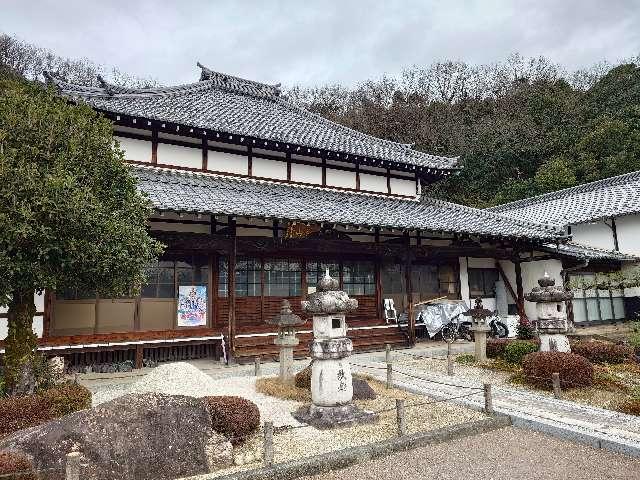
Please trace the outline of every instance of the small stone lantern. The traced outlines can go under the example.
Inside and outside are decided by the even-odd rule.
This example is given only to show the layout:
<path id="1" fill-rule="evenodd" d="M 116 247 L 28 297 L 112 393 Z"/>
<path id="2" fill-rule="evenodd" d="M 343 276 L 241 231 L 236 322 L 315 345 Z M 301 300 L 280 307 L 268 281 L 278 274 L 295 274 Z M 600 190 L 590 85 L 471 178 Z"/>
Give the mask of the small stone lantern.
<path id="1" fill-rule="evenodd" d="M 533 322 L 540 338 L 540 351 L 550 351 L 571 352 L 569 341 L 566 334 L 569 329 L 565 302 L 573 298 L 573 293 L 559 286 L 555 286 L 555 281 L 545 272 L 544 276 L 538 280 L 538 286 L 533 288 L 531 292 L 525 295 L 525 299 L 536 304 L 536 309 L 537 319 Z"/>
<path id="2" fill-rule="evenodd" d="M 489 310 L 484 308 L 482 302 L 482 298 L 476 298 L 474 307 L 466 312 L 463 313 L 464 316 L 470 316 L 472 320 L 472 325 L 470 329 L 474 334 L 475 354 L 475 358 L 477 362 L 483 362 L 487 360 L 486 351 L 487 339 L 487 335 L 490 329 L 486 322 L 486 318 L 494 314 Z"/>
<path id="3" fill-rule="evenodd" d="M 338 290 L 338 281 L 330 277 L 328 269 L 326 274 L 317 284 L 317 291 L 307 296 L 308 300 L 302 302 L 303 312 L 313 315 L 313 332 L 314 338 L 310 346 L 310 352 L 313 360 L 311 382 L 312 404 L 301 408 L 294 413 L 294 417 L 301 422 L 310 424 L 320 428 L 330 428 L 358 422 L 372 421 L 376 419 L 374 414 L 360 410 L 352 403 L 353 389 L 351 372 L 348 358 L 353 350 L 352 342 L 347 336 L 347 328 L 345 314 L 355 310 L 358 305 L 357 300 L 349 298 L 346 292 Z"/>
<path id="4" fill-rule="evenodd" d="M 279 327 L 278 336 L 273 343 L 280 346 L 279 359 L 280 370 L 279 377 L 281 382 L 290 385 L 294 385 L 293 356 L 294 348 L 299 344 L 299 340 L 296 336 L 295 327 L 305 323 L 306 322 L 292 312 L 290 302 L 283 298 L 280 313 L 266 322 Z"/>

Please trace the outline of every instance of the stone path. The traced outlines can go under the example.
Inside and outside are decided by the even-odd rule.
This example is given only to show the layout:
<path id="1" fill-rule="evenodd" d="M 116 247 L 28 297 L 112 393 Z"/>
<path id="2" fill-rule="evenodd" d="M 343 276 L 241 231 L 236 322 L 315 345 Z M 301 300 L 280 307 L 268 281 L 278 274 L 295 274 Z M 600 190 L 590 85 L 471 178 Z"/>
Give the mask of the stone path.
<path id="1" fill-rule="evenodd" d="M 311 477 L 306 477 L 300 480 L 420 480 L 427 479 L 450 480 L 494 480 L 498 479 L 521 480 L 584 480 L 637 480 L 640 475 L 640 459 L 633 458 L 555 438 L 536 432 L 526 431 L 512 426 L 490 432 L 418 448 Z"/>
<path id="2" fill-rule="evenodd" d="M 640 417 L 628 415 L 612 411 L 558 399 L 522 389 L 518 389 L 501 386 L 493 386 L 492 391 L 494 411 L 511 416 L 514 425 L 525 427 L 587 444 L 596 447 L 640 457 Z M 470 395 L 466 397 L 452 400 L 470 408 L 481 409 L 485 406 L 480 382 L 469 379 L 421 370 L 398 359 L 395 365 L 394 384 L 412 392 L 424 394 L 437 399 L 449 399 Z M 355 367 L 354 371 L 371 374 L 381 380 L 386 377 L 385 364 L 380 362 L 370 362 L 376 369 Z"/>

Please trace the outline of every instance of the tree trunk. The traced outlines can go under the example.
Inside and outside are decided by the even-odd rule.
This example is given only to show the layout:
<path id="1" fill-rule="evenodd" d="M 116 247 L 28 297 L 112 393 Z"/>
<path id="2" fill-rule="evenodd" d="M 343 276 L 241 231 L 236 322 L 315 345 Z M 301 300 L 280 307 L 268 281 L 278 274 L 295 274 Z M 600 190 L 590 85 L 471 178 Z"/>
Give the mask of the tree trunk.
<path id="1" fill-rule="evenodd" d="M 37 336 L 33 333 L 32 324 L 36 309 L 34 302 L 34 290 L 13 291 L 8 311 L 8 335 L 5 342 L 5 379 L 7 392 L 11 395 L 21 395 L 33 393 L 35 386 L 35 380 L 33 368 L 37 345 Z"/>

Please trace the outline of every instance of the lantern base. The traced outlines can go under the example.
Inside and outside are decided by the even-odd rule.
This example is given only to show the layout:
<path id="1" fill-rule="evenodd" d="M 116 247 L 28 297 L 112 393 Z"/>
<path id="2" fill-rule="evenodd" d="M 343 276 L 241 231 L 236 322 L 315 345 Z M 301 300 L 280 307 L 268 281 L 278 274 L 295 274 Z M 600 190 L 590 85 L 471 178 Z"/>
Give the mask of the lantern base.
<path id="1" fill-rule="evenodd" d="M 539 333 L 540 343 L 540 351 L 545 352 L 549 351 L 566 352 L 571 352 L 570 344 L 568 338 L 565 334 L 553 333 L 550 334 L 546 333 Z"/>
<path id="2" fill-rule="evenodd" d="M 292 413 L 293 417 L 300 422 L 311 425 L 321 430 L 350 426 L 354 424 L 361 424 L 374 423 L 378 421 L 378 415 L 372 412 L 360 409 L 354 404 L 351 403 L 343 405 L 329 407 L 325 406 L 317 406 L 313 404 L 304 406 Z"/>

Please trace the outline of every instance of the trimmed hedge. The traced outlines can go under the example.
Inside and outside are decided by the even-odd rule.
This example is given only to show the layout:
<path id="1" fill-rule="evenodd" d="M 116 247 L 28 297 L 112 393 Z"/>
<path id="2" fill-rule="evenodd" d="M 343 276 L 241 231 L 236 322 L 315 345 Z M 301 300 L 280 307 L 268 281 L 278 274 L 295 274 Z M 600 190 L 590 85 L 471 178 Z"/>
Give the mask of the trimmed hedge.
<path id="1" fill-rule="evenodd" d="M 592 386 L 594 379 L 594 372 L 593 365 L 585 358 L 577 354 L 564 352 L 534 352 L 526 355 L 523 360 L 523 372 L 526 382 L 532 385 L 543 388 L 552 388 L 552 373 L 559 373 L 561 388 L 570 388 Z"/>
<path id="2" fill-rule="evenodd" d="M 32 427 L 91 406 L 91 394 L 89 390 L 80 385 L 72 383 L 65 383 L 32 395 L 7 397 L 0 399 L 0 437 L 27 428 Z"/>
<path id="3" fill-rule="evenodd" d="M 503 356 L 504 360 L 513 364 L 518 364 L 522 363 L 524 356 L 530 353 L 538 351 L 539 347 L 536 343 L 526 340 L 514 340 L 506 345 L 504 349 Z"/>
<path id="4" fill-rule="evenodd" d="M 504 358 L 505 350 L 508 345 L 518 342 L 526 342 L 535 345 L 537 350 L 539 349 L 540 343 L 538 339 L 527 340 L 511 339 L 488 338 L 487 340 L 486 353 L 488 358 Z"/>
<path id="5" fill-rule="evenodd" d="M 258 407 L 252 402 L 242 397 L 230 396 L 211 396 L 203 398 L 206 404 L 212 420 L 213 429 L 227 437 L 233 445 L 242 444 L 247 436 L 257 431 L 260 425 L 260 413 Z"/>
<path id="6" fill-rule="evenodd" d="M 24 455 L 16 452 L 0 451 L 0 477 L 4 480 L 37 480 L 38 477 L 33 470 L 33 466 L 29 459 Z"/>
<path id="7" fill-rule="evenodd" d="M 512 340 L 506 339 L 500 339 L 488 338 L 486 346 L 486 353 L 488 358 L 502 358 L 506 347 Z"/>
<path id="8" fill-rule="evenodd" d="M 624 345 L 619 345 L 611 343 L 599 341 L 579 341 L 572 344 L 571 348 L 572 352 L 582 356 L 594 363 L 602 363 L 617 364 L 622 363 L 633 355 L 634 352 L 632 348 Z"/>

